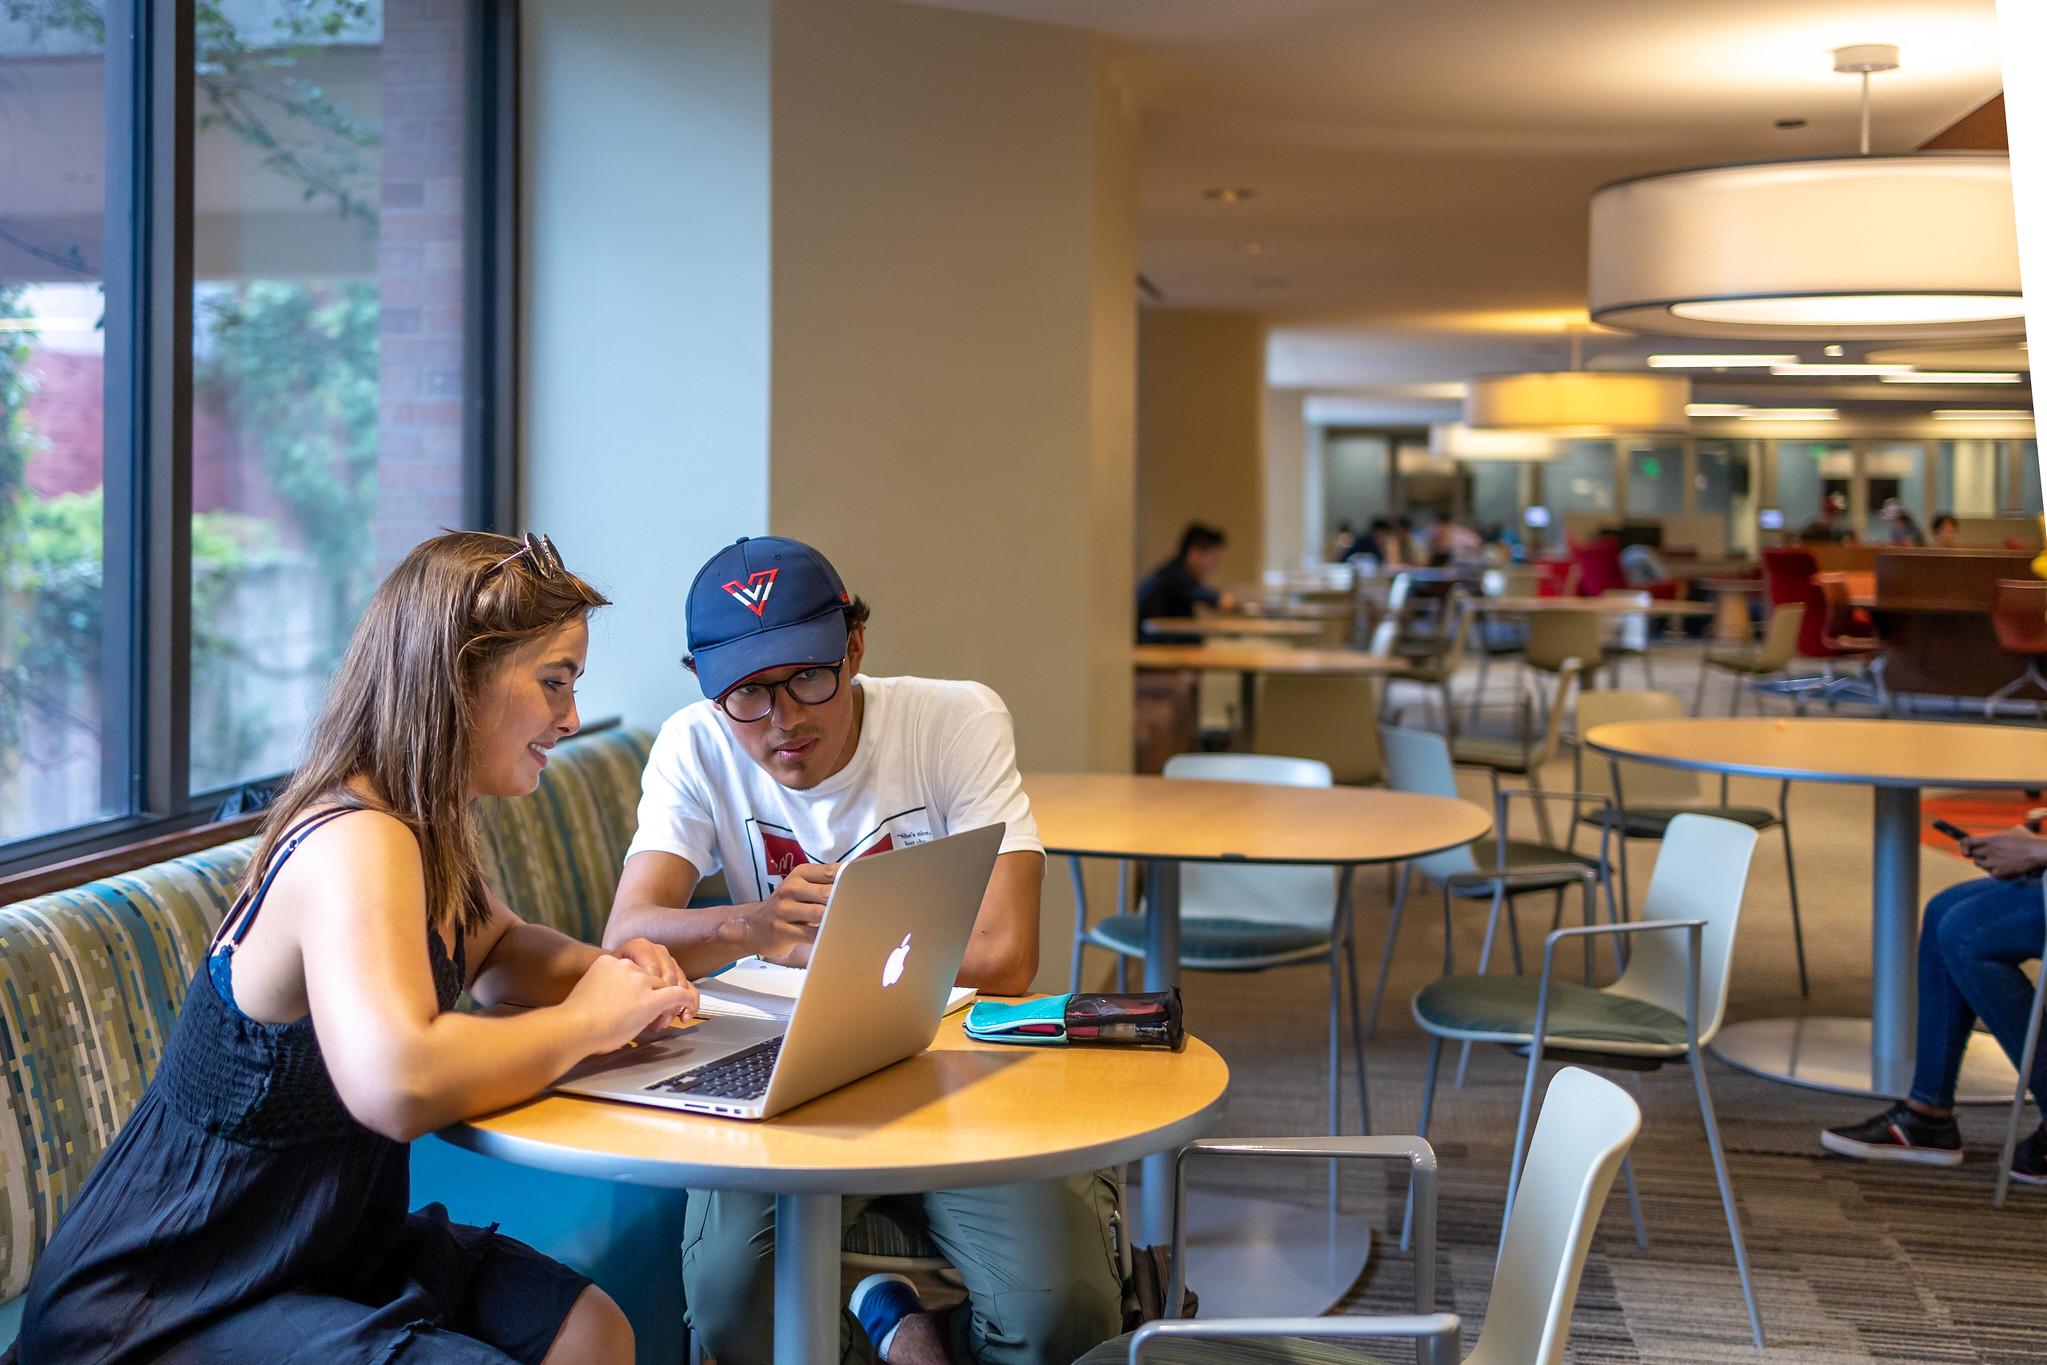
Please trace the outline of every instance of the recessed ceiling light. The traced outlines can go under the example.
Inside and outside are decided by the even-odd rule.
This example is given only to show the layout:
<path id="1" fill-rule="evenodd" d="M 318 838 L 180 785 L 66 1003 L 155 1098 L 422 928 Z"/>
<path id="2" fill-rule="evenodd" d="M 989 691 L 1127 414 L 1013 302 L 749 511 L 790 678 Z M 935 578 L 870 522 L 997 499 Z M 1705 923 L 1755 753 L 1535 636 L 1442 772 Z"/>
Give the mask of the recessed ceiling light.
<path id="1" fill-rule="evenodd" d="M 1841 357 L 1845 355 L 1845 350 L 1843 346 L 1836 344 L 1832 344 L 1823 348 L 1823 355 L 1830 357 Z"/>
<path id="2" fill-rule="evenodd" d="M 1220 187 L 1203 190 L 1203 197 L 1213 201 L 1228 203 L 1237 203 L 1247 201 L 1256 197 L 1257 191 L 1253 188 L 1233 187 Z"/>
<path id="3" fill-rule="evenodd" d="M 1771 365 L 1771 374 L 1779 376 L 1880 376 L 1911 373 L 1910 365 L 1861 363 L 1792 363 Z"/>
<path id="4" fill-rule="evenodd" d="M 2022 376 L 2016 372 L 1984 371 L 1917 371 L 1912 373 L 1880 376 L 1880 382 L 1906 384 L 1995 384 L 2018 383 Z"/>
<path id="5" fill-rule="evenodd" d="M 2029 409 L 1937 409 L 1931 414 L 1935 421 L 2018 421 L 2031 420 L 2035 414 Z"/>
<path id="6" fill-rule="evenodd" d="M 1838 408 L 1750 408 L 1736 415 L 1742 420 L 1759 421 L 1830 421 L 1839 419 Z"/>
<path id="7" fill-rule="evenodd" d="M 1658 354 L 1647 357 L 1647 364 L 1652 368 L 1758 368 L 1797 363 L 1799 357 L 1792 354 Z"/>

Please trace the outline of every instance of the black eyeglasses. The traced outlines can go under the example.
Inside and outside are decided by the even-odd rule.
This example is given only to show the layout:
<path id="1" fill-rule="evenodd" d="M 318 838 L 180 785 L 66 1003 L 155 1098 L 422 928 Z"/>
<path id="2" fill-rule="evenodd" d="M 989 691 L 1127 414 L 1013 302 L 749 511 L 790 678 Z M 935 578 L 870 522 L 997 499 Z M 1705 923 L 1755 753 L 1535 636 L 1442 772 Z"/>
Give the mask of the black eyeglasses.
<path id="1" fill-rule="evenodd" d="M 777 683 L 742 682 L 715 699 L 714 704 L 732 720 L 739 723 L 753 723 L 766 719 L 774 710 L 774 693 L 785 689 L 793 700 L 804 706 L 815 706 L 830 701 L 839 690 L 841 674 L 845 661 L 834 664 L 808 667 Z"/>
<path id="2" fill-rule="evenodd" d="M 562 560 L 548 536 L 528 532 L 523 536 L 521 548 L 492 566 L 492 571 L 502 568 L 524 555 L 530 555 L 535 572 L 543 578 L 551 578 L 558 572 L 566 576 L 567 572 Z"/>

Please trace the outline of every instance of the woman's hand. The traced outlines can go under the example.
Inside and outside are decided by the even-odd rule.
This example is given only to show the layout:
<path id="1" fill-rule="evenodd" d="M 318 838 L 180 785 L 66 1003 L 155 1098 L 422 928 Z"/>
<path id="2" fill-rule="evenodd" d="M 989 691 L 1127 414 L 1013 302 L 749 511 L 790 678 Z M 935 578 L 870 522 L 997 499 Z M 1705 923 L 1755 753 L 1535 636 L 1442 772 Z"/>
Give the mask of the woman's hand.
<path id="1" fill-rule="evenodd" d="M 590 1031 L 593 1054 L 622 1046 L 658 1024 L 663 1024 L 695 1003 L 695 990 L 686 981 L 667 982 L 623 957 L 606 954 L 594 958 L 561 1007 L 583 1016 Z"/>
<path id="2" fill-rule="evenodd" d="M 650 1029 L 656 1031 L 677 1024 L 694 1015 L 698 1004 L 698 994 L 666 947 L 643 938 L 635 938 L 621 945 L 611 955 L 627 960 L 667 986 L 681 985 L 688 991 L 684 1004 L 671 1015 L 656 1022 Z"/>

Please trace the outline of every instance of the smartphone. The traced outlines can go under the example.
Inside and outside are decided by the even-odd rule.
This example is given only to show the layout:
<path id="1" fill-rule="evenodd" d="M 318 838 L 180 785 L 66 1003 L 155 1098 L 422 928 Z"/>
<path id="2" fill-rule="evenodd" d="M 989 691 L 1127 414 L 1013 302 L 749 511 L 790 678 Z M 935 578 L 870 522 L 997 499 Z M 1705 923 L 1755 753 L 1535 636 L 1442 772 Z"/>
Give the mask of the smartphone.
<path id="1" fill-rule="evenodd" d="M 1936 819 L 1931 822 L 1932 827 L 1939 832 L 1959 842 L 1970 837 L 1969 832 L 1944 819 Z"/>

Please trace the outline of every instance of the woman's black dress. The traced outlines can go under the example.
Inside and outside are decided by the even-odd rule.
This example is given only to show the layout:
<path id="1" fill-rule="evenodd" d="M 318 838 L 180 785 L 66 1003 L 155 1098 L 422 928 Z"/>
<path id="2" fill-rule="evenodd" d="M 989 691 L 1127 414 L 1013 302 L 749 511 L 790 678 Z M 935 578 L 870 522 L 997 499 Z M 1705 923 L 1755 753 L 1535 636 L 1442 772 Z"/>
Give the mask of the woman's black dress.
<path id="1" fill-rule="evenodd" d="M 19 1340 L 6 1359 L 25 1365 L 387 1365 L 503 1365 L 508 1359 L 538 1365 L 589 1279 L 497 1231 L 451 1223 L 440 1204 L 409 1214 L 409 1147 L 366 1129 L 348 1114 L 330 1080 L 310 1019 L 277 1026 L 247 1018 L 234 1004 L 227 958 L 254 920 L 276 871 L 312 829 L 347 812 L 329 811 L 297 826 L 253 895 L 229 913 L 204 969 L 195 975 L 158 1074 L 47 1245 L 30 1279 Z M 457 933 L 453 961 L 430 926 L 428 944 L 440 1007 L 451 1008 L 465 980 L 463 941 Z"/>

